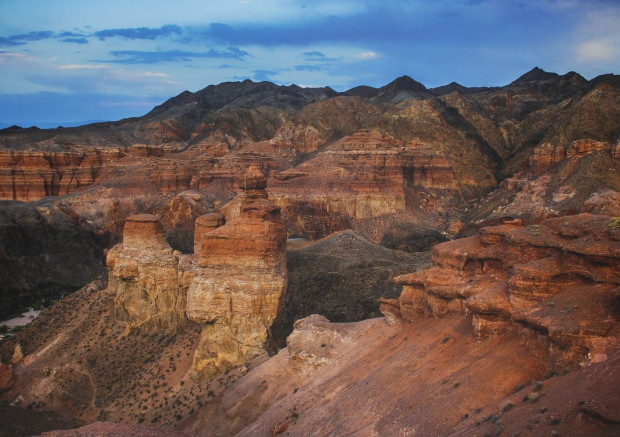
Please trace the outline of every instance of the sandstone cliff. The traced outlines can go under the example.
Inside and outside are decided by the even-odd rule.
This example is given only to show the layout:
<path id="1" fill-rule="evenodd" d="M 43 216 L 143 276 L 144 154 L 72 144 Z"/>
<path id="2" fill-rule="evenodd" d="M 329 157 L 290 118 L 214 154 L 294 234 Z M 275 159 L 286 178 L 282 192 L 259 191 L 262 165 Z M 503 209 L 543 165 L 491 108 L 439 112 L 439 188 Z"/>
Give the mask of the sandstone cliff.
<path id="1" fill-rule="evenodd" d="M 443 243 L 434 247 L 432 253 L 433 267 L 429 270 L 397 277 L 395 281 L 404 287 L 398 301 L 382 300 L 382 309 L 388 320 L 410 322 L 430 315 L 437 318 L 453 313 L 472 313 L 475 338 L 482 339 L 512 331 L 545 345 L 552 368 L 558 371 L 606 360 L 608 348 L 618 343 L 617 304 L 620 294 L 620 273 L 617 268 L 620 255 L 619 225 L 616 217 L 583 214 L 546 220 L 540 224 L 524 227 L 518 222 L 483 228 L 478 236 Z"/>
<path id="2" fill-rule="evenodd" d="M 187 314 L 190 319 L 204 325 L 200 344 L 194 356 L 194 369 L 203 378 L 209 378 L 265 353 L 268 332 L 280 307 L 280 300 L 286 289 L 287 278 L 286 261 L 286 229 L 278 208 L 267 201 L 266 187 L 267 179 L 258 167 L 254 166 L 246 172 L 244 186 L 245 192 L 239 216 L 223 225 L 200 235 L 199 267 L 189 287 L 187 298 Z"/>

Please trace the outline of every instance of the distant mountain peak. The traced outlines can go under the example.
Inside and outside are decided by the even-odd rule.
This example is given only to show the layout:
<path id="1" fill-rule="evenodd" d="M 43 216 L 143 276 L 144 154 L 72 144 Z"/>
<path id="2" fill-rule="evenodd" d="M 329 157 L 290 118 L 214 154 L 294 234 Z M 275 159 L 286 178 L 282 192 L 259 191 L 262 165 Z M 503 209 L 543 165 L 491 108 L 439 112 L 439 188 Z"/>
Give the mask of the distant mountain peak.
<path id="1" fill-rule="evenodd" d="M 380 88 L 380 90 L 385 91 L 411 91 L 415 92 L 426 91 L 426 87 L 422 84 L 416 81 L 407 75 L 402 75 L 404 76 L 399 77 L 383 87 Z"/>
<path id="2" fill-rule="evenodd" d="M 547 72 L 542 69 L 538 67 L 534 67 L 533 69 L 526 73 L 521 76 L 513 82 L 512 81 L 511 85 L 525 84 L 534 82 L 545 81 L 559 78 L 560 77 L 557 73 L 553 73 Z"/>

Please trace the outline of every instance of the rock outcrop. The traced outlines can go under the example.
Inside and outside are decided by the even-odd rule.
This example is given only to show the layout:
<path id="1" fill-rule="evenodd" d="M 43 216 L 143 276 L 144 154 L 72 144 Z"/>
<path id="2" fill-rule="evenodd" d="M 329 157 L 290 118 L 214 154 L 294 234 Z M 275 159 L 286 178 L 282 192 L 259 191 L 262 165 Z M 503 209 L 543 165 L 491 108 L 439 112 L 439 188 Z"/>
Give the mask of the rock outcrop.
<path id="1" fill-rule="evenodd" d="M 511 331 L 519 331 L 524 336 L 546 344 L 551 366 L 557 370 L 579 366 L 585 366 L 605 359 L 608 347 L 617 341 L 618 304 L 620 300 L 620 227 L 618 217 L 584 214 L 549 219 L 539 224 L 525 227 L 518 222 L 483 228 L 477 236 L 443 243 L 434 247 L 432 253 L 433 268 L 427 270 L 397 277 L 394 281 L 404 286 L 399 300 L 383 300 L 380 306 L 388 321 L 401 320 L 408 322 L 429 316 L 442 317 L 451 313 L 471 313 L 475 337 L 480 340 Z"/>
<path id="2" fill-rule="evenodd" d="M 182 329 L 189 319 L 204 325 L 200 343 L 195 353 L 194 366 L 197 377 L 210 378 L 265 353 L 268 331 L 276 316 L 287 283 L 286 266 L 286 229 L 278 208 L 268 201 L 266 191 L 267 178 L 258 166 L 251 166 L 244 177 L 244 194 L 239 216 L 227 222 L 221 214 L 209 213 L 196 219 L 194 235 L 195 255 L 184 255 L 172 249 L 165 240 L 163 228 L 158 216 L 147 214 L 130 215 L 124 226 L 123 242 L 110 250 L 107 257 L 109 276 L 109 289 L 115 296 L 115 314 L 117 319 L 127 323 L 128 328 L 150 332 Z"/>
<path id="3" fill-rule="evenodd" d="M 0 362 L 0 392 L 8 390 L 12 387 L 14 383 L 13 370 L 11 366 L 8 366 Z"/>
<path id="4" fill-rule="evenodd" d="M 115 293 L 115 315 L 119 320 L 127 322 L 129 328 L 138 328 L 149 331 L 157 331 L 181 328 L 185 323 L 185 295 L 180 291 L 178 278 L 179 254 L 174 252 L 166 242 L 162 226 L 158 217 L 150 214 L 139 214 L 128 217 L 124 227 L 123 243 L 114 247 L 108 252 L 107 261 L 109 276 L 109 289 Z"/>
<path id="5" fill-rule="evenodd" d="M 204 325 L 200 344 L 194 356 L 194 368 L 200 377 L 210 377 L 265 353 L 268 331 L 279 309 L 281 297 L 286 288 L 286 229 L 278 208 L 269 202 L 265 191 L 267 180 L 263 172 L 256 166 L 251 166 L 245 176 L 245 194 L 238 217 L 211 231 L 201 235 L 201 247 L 197 261 L 200 266 L 188 289 L 187 304 L 187 314 L 190 319 Z"/>

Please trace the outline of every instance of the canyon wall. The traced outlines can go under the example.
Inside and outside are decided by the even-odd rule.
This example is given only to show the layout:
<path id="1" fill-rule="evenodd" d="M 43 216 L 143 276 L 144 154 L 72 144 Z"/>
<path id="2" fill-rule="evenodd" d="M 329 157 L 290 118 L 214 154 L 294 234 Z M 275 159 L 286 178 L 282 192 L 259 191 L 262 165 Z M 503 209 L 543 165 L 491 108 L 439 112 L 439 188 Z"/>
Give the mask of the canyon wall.
<path id="1" fill-rule="evenodd" d="M 546 345 L 551 367 L 558 371 L 606 360 L 608 348 L 618 341 L 618 304 L 620 300 L 620 223 L 617 217 L 585 213 L 546 220 L 539 224 L 525 227 L 518 221 L 481 229 L 480 235 L 439 244 L 432 249 L 433 268 L 397 277 L 395 282 L 404 286 L 399 300 L 381 300 L 381 309 L 390 323 L 409 322 L 429 316 L 440 318 L 452 313 L 471 313 L 475 338 L 482 340 L 510 331 Z"/>

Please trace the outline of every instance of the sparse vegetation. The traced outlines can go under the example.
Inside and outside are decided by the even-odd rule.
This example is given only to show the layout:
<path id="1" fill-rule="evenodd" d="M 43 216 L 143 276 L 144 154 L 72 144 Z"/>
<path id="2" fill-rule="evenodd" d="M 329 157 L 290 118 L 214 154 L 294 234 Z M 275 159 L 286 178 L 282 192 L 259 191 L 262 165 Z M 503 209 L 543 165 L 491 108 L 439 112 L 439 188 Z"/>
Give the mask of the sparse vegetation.
<path id="1" fill-rule="evenodd" d="M 612 217 L 605 222 L 605 226 L 610 230 L 615 230 L 620 229 L 620 217 Z"/>

